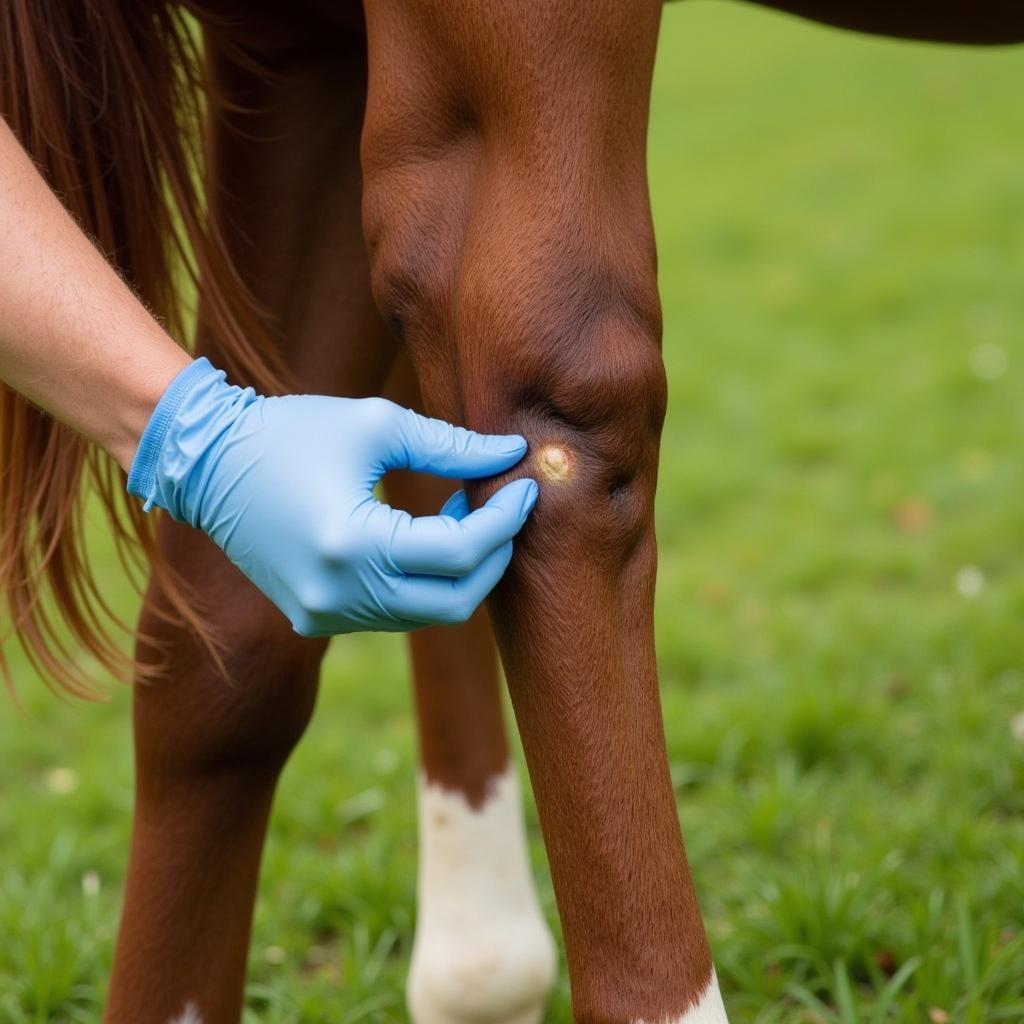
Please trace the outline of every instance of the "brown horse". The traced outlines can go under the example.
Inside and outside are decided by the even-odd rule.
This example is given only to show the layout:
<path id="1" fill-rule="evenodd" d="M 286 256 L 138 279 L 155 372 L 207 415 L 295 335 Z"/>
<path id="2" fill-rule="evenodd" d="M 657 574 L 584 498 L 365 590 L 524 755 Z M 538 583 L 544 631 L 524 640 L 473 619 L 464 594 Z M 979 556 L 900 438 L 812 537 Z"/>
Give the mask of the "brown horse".
<path id="1" fill-rule="evenodd" d="M 590 1024 L 726 1020 L 679 830 L 667 767 L 657 687 L 651 617 L 655 560 L 652 510 L 665 391 L 645 155 L 648 103 L 661 0 L 292 0 L 207 0 L 187 5 L 203 30 L 204 60 L 194 62 L 195 24 L 159 0 L 8 0 L 0 8 L 0 108 L 63 198 L 147 300 L 181 330 L 171 286 L 175 239 L 191 254 L 200 297 L 196 346 L 238 382 L 355 396 L 382 394 L 483 431 L 524 433 L 536 453 L 519 470 L 542 480 L 542 500 L 489 607 L 530 769 L 564 933 L 576 1020 Z M 135 509 L 126 532 L 139 534 L 155 568 L 141 620 L 134 720 L 137 752 L 136 814 L 126 896 L 106 1019 L 117 1024 L 231 1024 L 239 1020 L 252 906 L 274 783 L 313 708 L 324 641 L 302 639 L 202 534 L 164 519 L 154 548 Z M 482 612 L 464 626 L 410 637 L 422 756 L 420 909 L 409 994 L 415 1024 L 526 1024 L 539 1018 L 553 974 L 553 947 L 537 907 L 525 858 L 519 800 L 502 722 L 495 643 Z M 0 442 L 8 474 L 2 495 L 4 596 L 32 653 L 49 675 L 73 686 L 58 635 L 33 599 L 46 579 L 77 639 L 108 663 L 117 657 L 96 623 L 73 498 L 88 464 L 112 507 L 118 482 L 73 438 L 7 393 Z M 1014 0 L 782 0 L 772 5 L 837 26 L 912 38 L 992 44 L 1024 40 L 1024 5 Z M 188 138 L 196 90 L 205 90 L 205 204 L 196 194 Z M 392 478 L 392 500 L 414 512 L 434 511 L 444 495 L 422 477 Z M 471 489 L 480 502 L 496 482 Z"/>

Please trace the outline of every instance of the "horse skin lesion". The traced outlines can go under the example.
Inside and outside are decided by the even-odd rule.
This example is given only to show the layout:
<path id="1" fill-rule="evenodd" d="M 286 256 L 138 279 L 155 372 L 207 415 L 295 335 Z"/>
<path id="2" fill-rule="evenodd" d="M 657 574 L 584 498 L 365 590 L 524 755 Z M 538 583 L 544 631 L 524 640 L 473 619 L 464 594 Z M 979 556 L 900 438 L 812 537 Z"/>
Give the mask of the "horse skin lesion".
<path id="1" fill-rule="evenodd" d="M 575 455 L 567 448 L 558 444 L 546 444 L 538 450 L 535 460 L 539 471 L 546 480 L 553 482 L 566 482 L 572 479 L 575 473 Z"/>

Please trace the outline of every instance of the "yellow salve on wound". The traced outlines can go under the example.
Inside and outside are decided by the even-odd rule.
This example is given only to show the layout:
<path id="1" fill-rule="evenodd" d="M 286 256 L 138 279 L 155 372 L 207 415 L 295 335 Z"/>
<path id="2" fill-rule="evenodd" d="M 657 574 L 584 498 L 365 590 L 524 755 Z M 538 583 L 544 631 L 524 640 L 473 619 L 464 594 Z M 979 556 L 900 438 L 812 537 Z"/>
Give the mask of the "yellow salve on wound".
<path id="1" fill-rule="evenodd" d="M 537 461 L 540 471 L 547 480 L 559 482 L 568 480 L 572 477 L 574 468 L 574 458 L 567 449 L 559 445 L 551 444 L 543 446 L 538 452 Z"/>

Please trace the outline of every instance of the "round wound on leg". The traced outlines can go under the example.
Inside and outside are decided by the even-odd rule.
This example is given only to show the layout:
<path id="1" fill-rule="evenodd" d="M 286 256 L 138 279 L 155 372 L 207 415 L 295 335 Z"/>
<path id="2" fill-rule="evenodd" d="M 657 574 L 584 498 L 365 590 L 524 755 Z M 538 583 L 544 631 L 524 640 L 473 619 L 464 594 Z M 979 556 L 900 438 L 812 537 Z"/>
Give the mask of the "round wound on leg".
<path id="1" fill-rule="evenodd" d="M 547 480 L 558 482 L 567 481 L 573 477 L 575 466 L 575 459 L 571 452 L 563 446 L 556 444 L 545 444 L 538 452 L 536 459 L 540 471 Z"/>

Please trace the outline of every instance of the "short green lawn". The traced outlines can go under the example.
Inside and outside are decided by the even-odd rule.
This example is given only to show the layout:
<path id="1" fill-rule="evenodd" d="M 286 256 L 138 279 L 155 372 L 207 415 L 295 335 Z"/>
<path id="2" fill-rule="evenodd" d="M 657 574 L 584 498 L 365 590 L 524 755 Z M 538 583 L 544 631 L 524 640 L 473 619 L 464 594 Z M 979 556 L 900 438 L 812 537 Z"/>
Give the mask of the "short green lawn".
<path id="1" fill-rule="evenodd" d="M 681 816 L 725 995 L 734 1022 L 1024 1021 L 1024 400 L 1024 118 L 1024 51 L 964 51 L 864 40 L 736 5 L 684 4 L 667 10 L 654 99 L 651 151 L 671 393 L 659 497 L 658 639 L 669 747 Z M 247 1024 L 404 1021 L 402 986 L 414 915 L 414 753 L 403 648 L 393 637 L 356 637 L 331 647 L 318 716 L 282 782 L 267 853 L 251 960 Z M 23 715 L 9 704 L 0 714 L 7 783 L 0 798 L 0 1024 L 97 1020 L 111 955 L 130 823 L 131 758 L 126 691 L 103 706 L 59 703 L 22 670 Z M 553 902 L 534 823 L 536 872 L 553 922 Z M 570 1021 L 564 974 L 547 1020 Z"/>

